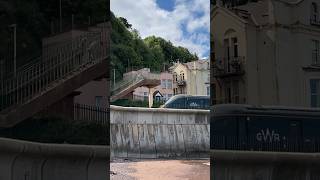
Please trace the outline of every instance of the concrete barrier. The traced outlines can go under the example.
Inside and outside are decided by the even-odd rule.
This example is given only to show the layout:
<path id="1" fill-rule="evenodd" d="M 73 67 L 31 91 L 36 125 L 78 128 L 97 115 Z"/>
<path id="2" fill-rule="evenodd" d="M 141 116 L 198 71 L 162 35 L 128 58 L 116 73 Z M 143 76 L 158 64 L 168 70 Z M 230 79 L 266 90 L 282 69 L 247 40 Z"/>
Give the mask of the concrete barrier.
<path id="1" fill-rule="evenodd" d="M 266 152 L 244 151 L 213 150 L 211 150 L 211 179 L 216 180 L 256 180 L 254 179 L 263 180 L 284 180 L 288 179 L 293 180 L 320 180 L 320 153 L 296 153 L 274 152 Z"/>
<path id="2" fill-rule="evenodd" d="M 147 108 L 125 107 L 111 106 L 110 119 L 111 119 L 110 128 L 110 135 L 111 157 L 132 158 L 151 158 L 190 157 L 198 158 L 201 157 L 209 157 L 209 138 L 210 134 L 209 121 L 210 121 L 209 116 L 210 112 L 207 110 L 188 110 L 176 109 L 154 108 Z"/>
<path id="3" fill-rule="evenodd" d="M 24 141 L 0 138 L 0 180 L 79 180 L 96 180 L 107 179 L 109 176 L 108 170 L 109 152 L 109 147 L 105 146 L 70 145 L 64 144 L 60 145 L 56 144 L 48 144 L 36 143 Z"/>

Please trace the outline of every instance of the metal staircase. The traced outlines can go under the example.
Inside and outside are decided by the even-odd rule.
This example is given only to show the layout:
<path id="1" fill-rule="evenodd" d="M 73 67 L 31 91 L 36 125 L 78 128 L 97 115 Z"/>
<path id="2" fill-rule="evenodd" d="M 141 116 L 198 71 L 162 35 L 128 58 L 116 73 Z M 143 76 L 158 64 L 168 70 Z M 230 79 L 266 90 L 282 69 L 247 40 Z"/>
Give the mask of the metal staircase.
<path id="1" fill-rule="evenodd" d="M 0 127 L 10 127 L 27 118 L 32 116 L 45 108 L 62 99 L 75 90 L 90 81 L 100 77 L 108 73 L 107 68 L 108 30 L 104 27 L 98 27 L 93 31 L 89 31 L 79 36 L 65 42 L 57 44 L 47 47 L 45 55 L 30 63 L 22 68 L 17 69 L 16 74 L 12 74 L 10 77 L 2 78 L 0 84 Z"/>

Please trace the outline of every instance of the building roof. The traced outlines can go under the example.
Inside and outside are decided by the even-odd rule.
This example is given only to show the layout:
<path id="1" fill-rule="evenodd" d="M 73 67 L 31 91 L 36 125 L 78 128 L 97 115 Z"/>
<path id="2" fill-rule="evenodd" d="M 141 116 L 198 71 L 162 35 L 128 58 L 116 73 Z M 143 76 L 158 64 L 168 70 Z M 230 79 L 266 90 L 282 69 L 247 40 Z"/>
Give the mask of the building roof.
<path id="1" fill-rule="evenodd" d="M 232 10 L 235 14 L 243 19 L 247 20 L 250 23 L 257 25 L 264 25 L 268 23 L 269 18 L 268 9 L 269 5 L 268 4 L 269 2 L 265 0 L 261 0 L 257 2 L 251 2 L 244 5 L 238 6 L 232 9 Z"/>
<path id="2" fill-rule="evenodd" d="M 193 70 L 201 70 L 205 69 L 203 70 L 209 69 L 209 61 L 207 60 L 196 60 L 198 61 L 187 62 L 189 63 L 184 63 L 184 64 L 188 69 Z"/>
<path id="3" fill-rule="evenodd" d="M 207 60 L 196 60 L 198 61 L 193 61 L 185 63 L 182 63 L 178 62 L 176 63 L 171 67 L 168 69 L 173 70 L 179 65 L 182 65 L 188 69 L 191 70 L 208 70 L 210 66 L 209 63 L 211 61 Z"/>

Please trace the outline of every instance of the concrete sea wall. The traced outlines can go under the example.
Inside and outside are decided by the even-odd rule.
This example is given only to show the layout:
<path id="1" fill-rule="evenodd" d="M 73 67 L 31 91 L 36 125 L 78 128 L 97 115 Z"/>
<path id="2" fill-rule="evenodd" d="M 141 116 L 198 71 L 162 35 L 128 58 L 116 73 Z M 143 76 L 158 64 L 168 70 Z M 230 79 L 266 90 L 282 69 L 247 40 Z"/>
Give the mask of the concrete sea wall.
<path id="1" fill-rule="evenodd" d="M 0 138 L 0 179 L 3 180 L 99 180 L 109 178 L 108 171 L 109 151 L 109 147 L 105 146 L 68 145 L 62 144 L 61 145 L 55 144 L 46 144 Z"/>
<path id="2" fill-rule="evenodd" d="M 110 128 L 110 135 L 111 157 L 132 158 L 155 158 L 186 157 L 191 158 L 209 157 L 209 142 L 210 135 L 209 118 L 210 112 L 207 110 L 187 110 L 175 109 L 153 108 L 145 108 L 125 107 L 111 106 L 110 119 L 111 119 Z"/>
<path id="3" fill-rule="evenodd" d="M 243 151 L 211 150 L 211 170 L 210 175 L 212 180 L 320 180 L 320 153 L 297 153 L 275 152 L 265 152 Z"/>

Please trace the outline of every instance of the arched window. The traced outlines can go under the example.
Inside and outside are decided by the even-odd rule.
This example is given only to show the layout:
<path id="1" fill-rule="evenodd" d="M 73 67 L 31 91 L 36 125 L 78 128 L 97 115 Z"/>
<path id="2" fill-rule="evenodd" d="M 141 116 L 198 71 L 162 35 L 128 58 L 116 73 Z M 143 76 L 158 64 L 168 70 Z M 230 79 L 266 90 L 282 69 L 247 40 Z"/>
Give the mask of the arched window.
<path id="1" fill-rule="evenodd" d="M 311 6 L 311 21 L 315 23 L 318 21 L 318 5 L 317 4 L 313 2 Z"/>

